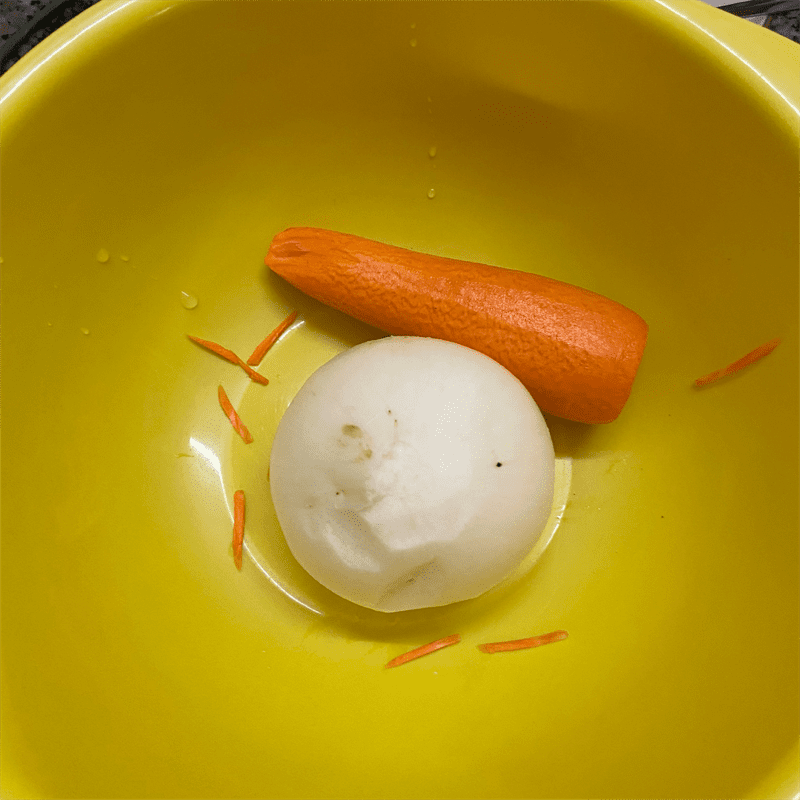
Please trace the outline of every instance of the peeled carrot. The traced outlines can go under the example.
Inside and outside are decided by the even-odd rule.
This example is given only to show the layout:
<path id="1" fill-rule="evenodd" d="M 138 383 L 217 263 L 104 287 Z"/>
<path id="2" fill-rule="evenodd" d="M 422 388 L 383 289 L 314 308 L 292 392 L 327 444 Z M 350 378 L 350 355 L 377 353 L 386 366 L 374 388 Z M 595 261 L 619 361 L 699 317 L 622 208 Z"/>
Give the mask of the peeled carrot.
<path id="1" fill-rule="evenodd" d="M 501 652 L 532 648 L 566 639 L 569 634 L 561 629 L 550 633 L 534 637 L 516 640 L 489 643 L 478 645 L 478 649 L 485 653 L 491 654 Z"/>
<path id="2" fill-rule="evenodd" d="M 723 368 L 710 373 L 695 380 L 694 382 L 696 386 L 704 386 L 736 372 L 766 356 L 774 350 L 780 342 L 780 338 L 776 338 L 760 346 L 736 361 Z"/>
<path id="3" fill-rule="evenodd" d="M 393 659 L 386 664 L 384 668 L 391 668 L 399 666 L 428 654 L 457 643 L 461 641 L 460 635 L 456 634 L 435 641 L 419 647 L 398 656 Z"/>
<path id="4" fill-rule="evenodd" d="M 277 341 L 284 332 L 293 324 L 297 317 L 297 312 L 295 311 L 288 316 L 259 344 L 251 355 L 247 360 L 247 364 L 254 366 L 258 366 L 265 355 L 268 351 Z"/>
<path id="5" fill-rule="evenodd" d="M 233 538 L 233 551 L 234 563 L 238 571 L 242 569 L 242 555 L 244 534 L 245 514 L 245 495 L 243 490 L 237 490 L 234 494 L 234 515 Z"/>
<path id="6" fill-rule="evenodd" d="M 231 423 L 234 429 L 247 444 L 252 443 L 253 438 L 249 431 L 242 421 L 228 397 L 222 385 L 218 385 L 218 397 L 220 405 Z"/>
<path id="7" fill-rule="evenodd" d="M 256 371 L 231 350 L 213 342 L 189 335 L 188 338 L 194 342 L 234 364 L 241 367 L 245 370 L 252 380 L 265 385 L 269 383 L 268 379 Z"/>
<path id="8" fill-rule="evenodd" d="M 648 326 L 639 315 L 608 298 L 563 282 L 524 272 L 428 255 L 350 235 L 313 228 L 291 228 L 274 237 L 264 262 L 275 272 L 312 297 L 391 334 L 425 336 L 457 342 L 488 355 L 506 367 L 526 386 L 542 410 L 557 416 L 590 424 L 614 421 L 627 401 L 646 343 Z"/>

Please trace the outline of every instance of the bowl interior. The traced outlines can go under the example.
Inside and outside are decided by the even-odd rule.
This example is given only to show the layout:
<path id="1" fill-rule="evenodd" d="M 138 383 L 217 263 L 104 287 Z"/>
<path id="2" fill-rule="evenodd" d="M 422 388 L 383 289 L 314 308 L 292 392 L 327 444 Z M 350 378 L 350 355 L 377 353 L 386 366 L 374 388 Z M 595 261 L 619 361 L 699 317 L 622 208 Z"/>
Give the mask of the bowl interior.
<path id="1" fill-rule="evenodd" d="M 753 89 L 710 59 L 705 44 L 681 34 L 666 6 L 621 3 L 431 4 L 145 3 L 101 4 L 60 34 L 62 49 L 20 64 L 8 75 L 3 149 L 4 413 L 3 532 L 4 784 L 16 796 L 147 797 L 747 797 L 797 741 L 798 314 L 796 142 Z M 560 465 L 561 494 L 543 551 L 507 583 L 482 598 L 440 609 L 393 615 L 366 612 L 323 591 L 292 562 L 273 517 L 266 468 L 276 422 L 305 378 L 334 353 L 381 333 L 327 309 L 267 273 L 262 261 L 272 236 L 292 224 L 328 227 L 434 253 L 538 272 L 600 292 L 633 308 L 650 323 L 650 339 L 631 399 L 615 423 L 592 427 L 548 417 Z M 265 359 L 266 388 L 186 340 L 191 333 L 247 354 L 292 309 L 303 319 Z M 772 355 L 733 378 L 697 391 L 691 381 L 778 335 L 784 340 Z M 567 629 L 568 641 L 530 652 L 485 657 L 477 643 Z M 248 552 L 241 574 L 230 557 L 232 493 L 248 492 Z M 407 648 L 458 632 L 463 643 L 394 671 L 383 664 Z M 216 401 L 222 383 L 256 439 L 247 446 L 233 434 Z"/>

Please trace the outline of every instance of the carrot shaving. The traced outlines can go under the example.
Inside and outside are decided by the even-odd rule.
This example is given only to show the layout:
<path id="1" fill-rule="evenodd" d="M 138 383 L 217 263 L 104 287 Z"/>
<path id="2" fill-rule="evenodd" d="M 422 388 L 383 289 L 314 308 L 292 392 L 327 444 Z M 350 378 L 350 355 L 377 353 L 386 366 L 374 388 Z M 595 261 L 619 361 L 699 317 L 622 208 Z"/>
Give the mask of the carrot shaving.
<path id="1" fill-rule="evenodd" d="M 253 380 L 264 385 L 268 384 L 268 379 L 256 371 L 231 350 L 211 341 L 204 340 L 194 336 L 189 335 L 188 338 L 194 342 L 234 364 L 241 367 L 249 376 Z"/>
<path id="2" fill-rule="evenodd" d="M 240 358 L 239 362 L 239 366 L 241 366 L 252 380 L 263 385 L 267 385 L 269 381 L 266 377 L 260 374 L 253 369 L 242 360 Z"/>
<path id="3" fill-rule="evenodd" d="M 435 641 L 419 647 L 398 656 L 393 659 L 386 664 L 384 668 L 391 668 L 396 667 L 441 649 L 457 643 L 461 641 L 460 635 L 456 634 Z"/>
<path id="4" fill-rule="evenodd" d="M 759 360 L 769 354 L 777 347 L 780 342 L 780 338 L 776 338 L 760 346 L 736 361 L 723 368 L 710 373 L 695 380 L 694 383 L 697 386 L 703 386 L 716 381 L 740 370 Z"/>
<path id="5" fill-rule="evenodd" d="M 216 343 L 190 335 L 188 335 L 188 338 L 203 347 L 233 363 L 238 365 L 240 359 L 234 352 Z"/>
<path id="6" fill-rule="evenodd" d="M 558 630 L 550 633 L 534 637 L 516 640 L 488 643 L 478 645 L 478 649 L 485 653 L 491 654 L 501 652 L 532 648 L 563 640 L 568 637 L 568 633 L 562 630 Z"/>
<path id="7" fill-rule="evenodd" d="M 247 360 L 247 364 L 254 366 L 258 366 L 265 355 L 287 329 L 293 324 L 297 317 L 297 312 L 295 311 L 288 316 L 259 344 Z"/>
<path id="8" fill-rule="evenodd" d="M 237 490 L 234 494 L 234 515 L 233 538 L 233 552 L 234 564 L 238 570 L 242 570 L 242 555 L 244 535 L 245 513 L 245 495 L 243 490 Z"/>
<path id="9" fill-rule="evenodd" d="M 242 421 L 228 397 L 222 385 L 218 386 L 218 397 L 220 405 L 231 423 L 234 429 L 247 444 L 252 442 L 253 438 L 249 431 Z"/>

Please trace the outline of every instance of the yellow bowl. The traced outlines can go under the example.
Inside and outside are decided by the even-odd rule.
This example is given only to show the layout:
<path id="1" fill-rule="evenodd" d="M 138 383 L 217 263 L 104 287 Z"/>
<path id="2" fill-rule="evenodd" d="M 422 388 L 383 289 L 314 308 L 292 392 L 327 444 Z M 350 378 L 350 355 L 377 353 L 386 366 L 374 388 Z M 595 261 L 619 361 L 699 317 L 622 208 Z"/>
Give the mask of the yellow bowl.
<path id="1" fill-rule="evenodd" d="M 5 797 L 786 798 L 798 792 L 798 84 L 798 46 L 698 2 L 370 3 L 115 2 L 101 2 L 44 41 L 2 78 L 3 436 L 3 789 Z M 549 419 L 568 498 L 555 535 L 537 561 L 488 596 L 439 610 L 390 616 L 364 612 L 321 591 L 288 557 L 271 510 L 266 466 L 274 426 L 299 384 L 333 353 L 378 333 L 325 309 L 266 274 L 262 260 L 274 233 L 295 224 L 327 227 L 441 254 L 543 273 L 603 293 L 633 308 L 650 322 L 650 340 L 631 399 L 617 422 L 596 428 Z M 294 307 L 305 319 L 264 360 L 267 388 L 186 340 L 187 333 L 218 341 L 244 355 Z M 784 340 L 773 354 L 732 378 L 698 391 L 692 381 L 778 335 Z M 567 629 L 568 640 L 540 649 L 487 657 L 477 643 Z M 248 552 L 240 574 L 230 558 L 232 492 L 248 492 Z M 407 648 L 458 632 L 463 643 L 391 671 L 383 664 Z M 256 436 L 251 446 L 236 438 L 216 403 L 221 382 Z"/>

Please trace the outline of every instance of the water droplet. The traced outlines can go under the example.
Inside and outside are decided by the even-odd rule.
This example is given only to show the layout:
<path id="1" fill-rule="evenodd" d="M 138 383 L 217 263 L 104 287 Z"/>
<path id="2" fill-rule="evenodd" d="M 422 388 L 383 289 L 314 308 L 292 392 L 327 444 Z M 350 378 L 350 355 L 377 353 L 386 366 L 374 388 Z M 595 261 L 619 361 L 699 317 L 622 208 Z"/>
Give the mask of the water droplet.
<path id="1" fill-rule="evenodd" d="M 130 260 L 128 255 L 120 255 L 120 259 L 123 261 L 127 262 Z"/>
<path id="2" fill-rule="evenodd" d="M 415 29 L 416 27 L 416 23 L 411 23 L 410 25 L 411 29 Z"/>
<path id="3" fill-rule="evenodd" d="M 4 263 L 4 261 L 2 257 L 0 257 L 0 264 Z"/>
<path id="4" fill-rule="evenodd" d="M 91 334 L 90 333 L 89 329 L 84 327 L 81 329 L 82 334 L 87 335 Z"/>
<path id="5" fill-rule="evenodd" d="M 412 47 L 416 47 L 417 43 L 417 40 L 415 39 L 411 39 L 410 42 L 410 46 Z"/>
<path id="6" fill-rule="evenodd" d="M 110 256 L 109 252 L 104 247 L 98 250 L 96 256 L 96 260 L 101 263 L 108 263 Z"/>
<path id="7" fill-rule="evenodd" d="M 193 295 L 184 291 L 181 291 L 181 303 L 183 307 L 190 310 L 196 308 L 198 304 L 198 299 Z"/>
<path id="8" fill-rule="evenodd" d="M 429 149 L 428 153 L 430 158 L 434 158 L 437 154 L 437 150 L 436 146 L 431 146 Z"/>
<path id="9" fill-rule="evenodd" d="M 47 322 L 47 326 L 50 327 L 54 326 L 53 325 L 53 323 L 51 322 Z"/>
<path id="10" fill-rule="evenodd" d="M 428 198 L 432 199 L 433 198 L 435 197 L 435 191 L 432 187 L 428 192 L 427 194 Z"/>
<path id="11" fill-rule="evenodd" d="M 430 103 L 432 102 L 432 99 L 429 95 L 427 98 L 427 102 Z"/>

